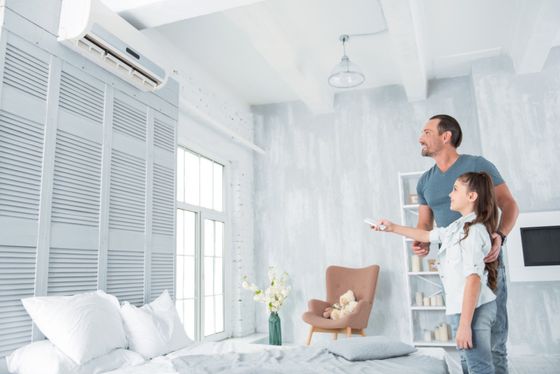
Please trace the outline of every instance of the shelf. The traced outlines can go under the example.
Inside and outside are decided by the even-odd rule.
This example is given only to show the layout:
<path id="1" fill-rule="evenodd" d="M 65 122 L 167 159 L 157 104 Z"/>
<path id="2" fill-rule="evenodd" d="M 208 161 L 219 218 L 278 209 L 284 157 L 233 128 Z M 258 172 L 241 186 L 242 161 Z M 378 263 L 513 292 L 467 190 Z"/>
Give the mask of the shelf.
<path id="1" fill-rule="evenodd" d="M 445 311 L 447 307 L 443 306 L 411 306 L 411 310 L 431 311 Z"/>
<path id="2" fill-rule="evenodd" d="M 449 347 L 455 347 L 457 343 L 450 341 L 445 342 L 439 341 L 426 342 L 422 341 L 416 341 L 412 343 L 414 344 L 412 345 L 419 346 L 430 346 Z"/>
<path id="3" fill-rule="evenodd" d="M 430 306 L 416 305 L 415 292 L 422 292 L 423 296 L 435 295 L 444 291 L 440 280 L 438 271 L 429 271 L 430 268 L 427 259 L 433 259 L 438 249 L 431 248 L 429 257 L 421 259 L 422 266 L 417 268 L 423 271 L 412 271 L 411 258 L 414 253 L 411 249 L 414 239 L 403 238 L 401 242 L 404 250 L 404 268 L 406 272 L 404 276 L 407 289 L 406 299 L 410 300 L 409 308 L 406 312 L 409 320 L 410 336 L 420 339 L 412 343 L 416 346 L 435 347 L 455 347 L 455 341 L 422 341 L 425 335 L 417 335 L 418 331 L 432 330 L 443 323 L 447 323 L 445 316 L 446 306 Z M 423 172 L 416 172 L 412 173 L 399 173 L 399 187 L 401 220 L 402 224 L 410 226 L 416 225 L 420 208 L 419 200 L 416 200 L 416 186 Z"/>

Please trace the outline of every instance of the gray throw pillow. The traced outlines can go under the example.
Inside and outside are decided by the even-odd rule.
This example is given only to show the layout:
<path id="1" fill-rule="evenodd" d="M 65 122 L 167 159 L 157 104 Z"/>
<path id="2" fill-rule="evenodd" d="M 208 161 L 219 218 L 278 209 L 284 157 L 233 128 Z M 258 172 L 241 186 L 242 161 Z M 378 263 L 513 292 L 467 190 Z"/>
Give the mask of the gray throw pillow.
<path id="1" fill-rule="evenodd" d="M 327 348 L 330 352 L 336 355 L 341 356 L 350 361 L 357 361 L 381 359 L 402 356 L 415 352 L 416 348 L 400 341 L 383 336 L 372 336 L 368 337 L 356 337 L 343 339 L 330 342 Z"/>

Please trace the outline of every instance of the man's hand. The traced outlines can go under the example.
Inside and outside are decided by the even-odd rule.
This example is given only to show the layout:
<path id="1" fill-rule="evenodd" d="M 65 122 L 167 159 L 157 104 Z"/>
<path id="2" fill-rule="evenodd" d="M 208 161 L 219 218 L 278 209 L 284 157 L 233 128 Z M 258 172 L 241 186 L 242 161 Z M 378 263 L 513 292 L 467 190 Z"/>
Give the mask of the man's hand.
<path id="1" fill-rule="evenodd" d="M 460 324 L 459 325 L 456 335 L 456 344 L 459 349 L 470 349 L 473 347 L 472 340 L 472 331 L 470 326 L 464 326 Z"/>
<path id="2" fill-rule="evenodd" d="M 414 241 L 412 245 L 412 249 L 413 253 L 419 256 L 425 256 L 429 254 L 430 248 L 430 243 L 425 243 L 417 241 Z"/>
<path id="3" fill-rule="evenodd" d="M 498 257 L 500 253 L 502 241 L 500 234 L 494 233 L 491 235 L 492 241 L 492 246 L 490 251 L 486 257 L 484 259 L 485 263 L 490 263 L 496 260 Z"/>
<path id="4" fill-rule="evenodd" d="M 434 221 L 433 217 L 433 213 L 430 207 L 426 205 L 421 204 L 418 208 L 418 222 L 416 227 L 420 229 L 429 231 L 433 229 L 433 225 Z M 428 255 L 430 250 L 430 244 L 427 242 L 414 241 L 412 244 L 412 250 L 414 254 L 422 257 Z"/>

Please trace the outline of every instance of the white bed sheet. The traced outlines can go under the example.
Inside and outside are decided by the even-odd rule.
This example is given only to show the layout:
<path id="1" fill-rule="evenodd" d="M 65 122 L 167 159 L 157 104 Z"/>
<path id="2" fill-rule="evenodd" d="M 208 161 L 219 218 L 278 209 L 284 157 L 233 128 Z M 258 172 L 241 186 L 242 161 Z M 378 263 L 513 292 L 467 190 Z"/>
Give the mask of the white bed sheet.
<path id="1" fill-rule="evenodd" d="M 222 358 L 227 357 L 231 360 L 243 360 L 254 355 L 242 355 L 261 352 L 262 357 L 256 358 L 266 360 L 278 358 L 282 358 L 287 355 L 294 355 L 299 359 L 320 362 L 324 361 L 325 352 L 319 348 L 303 350 L 299 347 L 278 347 L 262 344 L 252 344 L 231 340 L 219 342 L 213 342 L 197 343 L 164 356 L 157 357 L 141 365 L 130 367 L 109 372 L 106 374 L 182 374 L 194 372 L 198 372 L 197 368 L 204 367 L 199 371 L 204 373 L 219 372 L 228 372 L 218 370 L 224 367 L 218 361 Z M 410 355 L 411 359 L 426 359 L 433 358 L 439 361 L 449 363 L 449 358 L 444 349 L 438 348 L 419 348 L 417 352 Z M 387 360 L 378 360 L 379 366 L 375 367 L 360 363 L 355 364 L 360 367 L 359 372 L 385 373 L 393 373 L 400 372 L 394 370 L 390 363 L 392 359 Z M 335 362 L 327 363 L 337 372 L 343 373 L 348 362 L 341 358 L 336 358 Z M 253 373 L 254 371 L 241 368 L 235 372 L 244 373 Z M 289 368 L 291 374 L 313 372 L 304 370 L 294 372 L 293 368 Z M 214 361 L 211 365 L 200 365 L 210 361 Z M 284 370 L 278 371 L 270 368 L 271 372 L 284 372 Z M 285 351 L 295 349 L 297 351 L 287 352 Z M 261 367 L 256 372 L 263 372 Z M 423 372 L 419 367 L 417 372 Z M 213 356 L 213 360 L 207 356 Z"/>
<path id="2" fill-rule="evenodd" d="M 172 360 L 179 357 L 187 356 L 210 355 L 214 355 L 232 353 L 250 353 L 259 352 L 268 349 L 287 349 L 287 347 L 277 347 L 261 344 L 252 344 L 231 340 L 226 340 L 219 342 L 213 342 L 195 343 L 189 346 L 164 356 L 160 356 L 148 361 L 141 365 L 115 370 L 105 374 L 147 374 L 151 373 L 172 374 L 179 374 L 174 368 Z"/>

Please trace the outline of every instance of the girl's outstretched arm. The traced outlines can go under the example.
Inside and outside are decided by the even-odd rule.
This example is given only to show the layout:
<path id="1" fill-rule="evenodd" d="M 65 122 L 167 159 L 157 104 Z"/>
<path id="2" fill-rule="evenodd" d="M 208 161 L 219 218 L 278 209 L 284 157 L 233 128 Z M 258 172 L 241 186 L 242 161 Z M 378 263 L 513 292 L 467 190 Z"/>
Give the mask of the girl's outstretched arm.
<path id="1" fill-rule="evenodd" d="M 377 224 L 377 226 L 371 228 L 377 231 L 393 232 L 421 242 L 430 242 L 429 235 L 430 231 L 415 228 L 411 227 L 398 225 L 390 221 L 385 219 L 381 219 Z M 380 229 L 384 226 L 384 230 Z"/>

